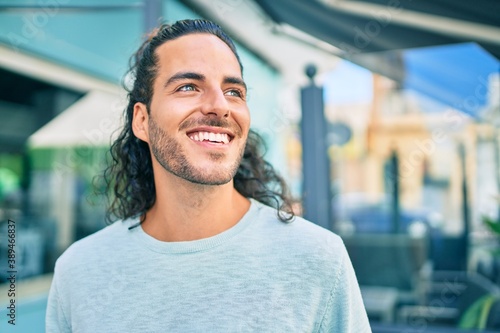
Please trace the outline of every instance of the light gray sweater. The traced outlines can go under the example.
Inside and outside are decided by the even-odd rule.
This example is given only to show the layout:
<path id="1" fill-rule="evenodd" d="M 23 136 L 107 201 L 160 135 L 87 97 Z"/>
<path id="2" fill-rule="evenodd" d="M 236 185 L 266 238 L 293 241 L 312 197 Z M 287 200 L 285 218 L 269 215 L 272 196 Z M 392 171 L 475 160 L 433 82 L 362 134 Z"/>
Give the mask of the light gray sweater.
<path id="1" fill-rule="evenodd" d="M 278 220 L 274 209 L 252 200 L 250 209 L 235 226 L 213 237 L 188 242 L 161 242 L 146 234 L 140 226 L 128 230 L 137 220 L 117 222 L 90 236 L 73 244 L 57 261 L 47 309 L 46 322 L 47 333 L 60 332 L 141 332 L 353 332 L 358 333 L 371 332 L 355 275 L 344 245 L 338 236 L 297 216 L 292 223 L 284 223 Z"/>

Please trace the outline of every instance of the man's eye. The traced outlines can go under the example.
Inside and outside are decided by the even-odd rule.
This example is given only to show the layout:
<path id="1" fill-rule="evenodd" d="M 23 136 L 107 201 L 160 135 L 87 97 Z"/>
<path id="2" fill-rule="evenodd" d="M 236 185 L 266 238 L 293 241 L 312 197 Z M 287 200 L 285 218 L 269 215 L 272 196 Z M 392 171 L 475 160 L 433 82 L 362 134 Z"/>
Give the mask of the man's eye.
<path id="1" fill-rule="evenodd" d="M 232 89 L 227 91 L 226 90 L 226 95 L 235 96 L 233 97 L 238 97 L 242 98 L 243 97 L 243 93 L 240 90 L 236 89 Z"/>
<path id="2" fill-rule="evenodd" d="M 195 89 L 194 85 L 190 84 L 186 84 L 188 85 L 184 85 L 178 88 L 178 91 L 195 91 Z"/>

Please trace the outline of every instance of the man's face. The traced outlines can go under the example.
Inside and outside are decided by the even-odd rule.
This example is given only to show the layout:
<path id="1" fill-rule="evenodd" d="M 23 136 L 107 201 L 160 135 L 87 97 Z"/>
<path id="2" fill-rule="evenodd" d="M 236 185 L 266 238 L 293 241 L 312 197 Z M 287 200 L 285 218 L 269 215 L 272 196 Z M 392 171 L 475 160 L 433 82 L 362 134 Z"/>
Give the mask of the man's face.
<path id="1" fill-rule="evenodd" d="M 210 34 L 191 34 L 165 43 L 156 50 L 158 58 L 158 73 L 154 83 L 153 95 L 147 125 L 149 136 L 149 144 L 154 157 L 164 169 L 179 177 L 195 183 L 210 185 L 220 185 L 229 182 L 234 176 L 240 164 L 248 134 L 250 119 L 246 99 L 246 87 L 243 81 L 239 64 L 235 56 L 228 46 L 217 37 Z"/>

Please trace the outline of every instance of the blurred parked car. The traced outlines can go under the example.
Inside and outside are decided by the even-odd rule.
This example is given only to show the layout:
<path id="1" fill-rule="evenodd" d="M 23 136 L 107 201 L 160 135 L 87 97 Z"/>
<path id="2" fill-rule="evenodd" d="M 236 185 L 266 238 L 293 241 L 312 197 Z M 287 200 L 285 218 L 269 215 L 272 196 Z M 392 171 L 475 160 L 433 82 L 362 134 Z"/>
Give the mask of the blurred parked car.
<path id="1" fill-rule="evenodd" d="M 349 193 L 337 196 L 333 200 L 333 206 L 335 219 L 339 233 L 371 233 L 384 234 L 393 232 L 393 214 L 391 198 L 387 195 L 383 194 L 379 200 L 371 200 L 366 193 Z M 402 233 L 417 233 L 417 234 L 436 231 L 440 227 L 442 219 L 441 214 L 422 208 L 420 209 L 401 209 L 399 217 L 399 231 Z"/>

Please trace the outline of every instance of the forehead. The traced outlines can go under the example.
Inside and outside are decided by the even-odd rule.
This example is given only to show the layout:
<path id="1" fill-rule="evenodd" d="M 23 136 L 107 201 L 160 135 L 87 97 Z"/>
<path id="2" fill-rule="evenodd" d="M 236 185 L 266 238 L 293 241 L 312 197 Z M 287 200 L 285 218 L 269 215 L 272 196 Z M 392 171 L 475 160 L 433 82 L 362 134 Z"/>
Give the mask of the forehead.
<path id="1" fill-rule="evenodd" d="M 213 71 L 218 72 L 222 75 L 228 75 L 241 77 L 241 70 L 237 58 L 226 43 L 216 36 L 206 33 L 197 33 L 183 36 L 171 41 L 166 42 L 157 48 L 155 52 L 158 58 L 158 63 L 160 70 L 159 76 L 185 71 L 194 71 L 202 73 Z"/>

